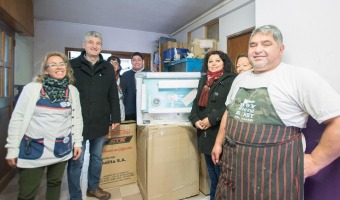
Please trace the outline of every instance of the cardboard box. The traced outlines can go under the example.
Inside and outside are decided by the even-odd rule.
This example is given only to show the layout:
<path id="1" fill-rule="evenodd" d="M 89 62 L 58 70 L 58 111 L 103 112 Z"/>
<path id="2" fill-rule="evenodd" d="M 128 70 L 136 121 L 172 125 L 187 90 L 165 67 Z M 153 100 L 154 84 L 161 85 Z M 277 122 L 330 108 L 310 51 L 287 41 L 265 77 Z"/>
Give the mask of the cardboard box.
<path id="1" fill-rule="evenodd" d="M 177 200 L 196 195 L 199 193 L 199 167 L 196 130 L 191 126 L 169 125 L 150 125 L 146 126 L 138 126 L 137 131 L 137 160 L 138 182 L 139 187 L 144 200 Z"/>
<path id="2" fill-rule="evenodd" d="M 204 153 L 203 155 L 201 152 L 200 157 L 199 175 L 199 188 L 201 192 L 205 195 L 209 195 L 210 193 L 210 187 L 211 183 L 209 175 L 206 164 L 205 159 Z"/>
<path id="3" fill-rule="evenodd" d="M 133 183 L 137 182 L 137 173 L 136 164 L 137 160 L 136 151 L 136 124 L 133 120 L 128 122 L 124 122 L 118 127 L 112 131 L 110 126 L 110 131 L 107 136 L 107 139 L 104 145 L 102 155 L 103 159 L 102 170 L 100 181 L 100 187 L 104 189 L 111 188 L 122 185 Z"/>
<path id="4" fill-rule="evenodd" d="M 207 39 L 195 38 L 191 45 L 191 50 L 195 57 L 198 58 L 204 58 L 205 54 L 209 51 L 216 50 L 217 48 L 216 40 L 214 39 Z"/>
<path id="5" fill-rule="evenodd" d="M 166 46 L 166 49 L 164 49 L 163 45 L 168 42 L 176 42 L 176 39 L 172 38 L 164 37 L 160 37 L 159 40 L 159 53 L 160 63 L 159 61 L 160 65 L 160 71 L 164 71 L 164 66 L 163 62 L 164 60 L 163 55 L 163 51 L 166 50 L 167 48 Z"/>
<path id="6" fill-rule="evenodd" d="M 168 41 L 169 42 L 164 42 L 166 43 L 162 44 L 162 50 L 164 51 L 171 48 L 180 48 L 187 49 L 187 44 L 185 43 L 180 42 Z"/>

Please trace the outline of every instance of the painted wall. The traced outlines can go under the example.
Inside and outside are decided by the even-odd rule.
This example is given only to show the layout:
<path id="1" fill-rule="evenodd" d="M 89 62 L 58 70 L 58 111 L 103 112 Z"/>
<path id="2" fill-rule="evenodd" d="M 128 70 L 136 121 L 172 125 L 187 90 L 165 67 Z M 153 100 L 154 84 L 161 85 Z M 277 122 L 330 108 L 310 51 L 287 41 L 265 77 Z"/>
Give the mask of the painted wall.
<path id="1" fill-rule="evenodd" d="M 286 1 L 276 0 L 269 1 L 265 0 L 234 0 L 222 6 L 204 17 L 190 24 L 178 32 L 173 33 L 171 36 L 182 42 L 187 42 L 187 32 L 198 30 L 206 23 L 214 19 L 218 18 L 220 22 L 220 40 L 218 44 L 218 49 L 226 52 L 226 36 L 233 34 L 256 25 L 271 24 L 277 25 L 282 31 L 284 35 L 284 41 L 286 48 L 284 55 L 284 60 L 288 63 L 310 68 L 316 71 L 324 77 L 340 93 L 340 85 L 337 80 L 340 73 L 340 67 L 338 67 L 340 60 L 339 54 L 340 50 L 338 47 L 340 42 L 337 38 L 340 34 L 340 27 L 335 25 L 335 20 L 339 19 L 340 13 L 335 10 L 339 7 L 337 1 L 325 3 L 318 1 L 311 3 L 306 0 L 297 1 L 289 0 Z M 33 63 L 35 67 L 33 71 L 35 74 L 39 68 L 40 61 L 47 51 L 64 51 L 64 47 L 81 47 L 82 38 L 84 33 L 89 30 L 96 30 L 102 33 L 104 37 L 103 49 L 108 50 L 131 51 L 138 51 L 152 54 L 154 41 L 158 39 L 163 34 L 88 25 L 82 24 L 77 24 L 53 21 L 36 21 L 35 26 L 34 49 L 33 47 L 34 56 Z M 18 40 L 16 51 L 16 69 L 15 82 L 20 84 L 29 80 L 26 76 L 31 76 L 30 69 L 24 69 L 29 73 L 23 72 L 21 61 L 27 65 L 30 61 L 28 54 L 32 52 L 32 42 Z M 22 55 L 27 55 L 26 61 L 22 59 Z M 22 43 L 22 47 L 18 48 L 20 43 Z"/>
<path id="2" fill-rule="evenodd" d="M 251 2 L 244 4 L 231 12 L 228 14 L 224 16 L 219 19 L 219 36 L 220 40 L 218 44 L 218 49 L 227 52 L 227 37 L 234 34 L 253 27 L 255 26 L 255 2 Z"/>
<path id="3" fill-rule="evenodd" d="M 340 42 L 339 38 L 340 32 L 339 22 L 340 16 L 338 9 L 340 5 L 338 1 L 310 1 L 304 0 L 298 1 L 288 0 L 284 1 L 278 0 L 256 0 L 256 25 L 273 24 L 277 26 L 282 31 L 285 45 L 284 60 L 289 63 L 312 69 L 322 76 L 340 93 L 340 86 L 339 82 L 340 72 L 340 47 Z M 312 200 L 330 200 L 339 199 L 340 193 L 340 183 L 339 179 L 340 157 L 315 175 L 306 179 L 305 185 L 305 199 Z M 324 126 L 318 124 L 312 119 L 307 122 L 307 128 L 302 132 L 306 135 L 307 153 L 311 152 L 318 143 L 323 131 Z"/>
<path id="4" fill-rule="evenodd" d="M 201 30 L 200 28 L 204 26 L 207 23 L 215 19 L 219 19 L 219 41 L 217 45 L 218 50 L 227 51 L 227 36 L 231 35 L 244 30 L 255 26 L 255 0 L 233 0 L 228 3 L 217 8 L 212 12 L 207 14 L 203 17 L 201 19 L 197 20 L 181 30 L 170 35 L 179 41 L 183 42 L 187 42 L 187 32 L 191 32 L 195 33 L 195 37 L 203 37 L 205 32 L 198 32 L 195 30 Z"/>
<path id="5" fill-rule="evenodd" d="M 204 37 L 205 33 L 205 28 L 203 27 L 201 27 L 191 32 L 191 38 L 192 40 L 196 38 L 206 38 Z"/>
<path id="6" fill-rule="evenodd" d="M 338 9 L 340 5 L 338 1 L 315 1 L 312 2 L 305 0 L 298 1 L 290 0 L 283 1 L 279 0 L 256 0 L 256 25 L 273 24 L 277 26 L 283 33 L 285 47 L 284 60 L 288 63 L 312 69 L 319 73 L 322 76 L 340 93 L 340 86 L 339 82 L 340 74 L 340 39 L 339 41 L 340 29 L 339 23 L 340 15 Z"/>
<path id="7" fill-rule="evenodd" d="M 129 51 L 131 52 L 136 51 L 153 54 L 154 44 L 161 36 L 168 36 L 163 34 L 123 29 L 91 25 L 70 23 L 55 21 L 47 21 L 37 20 L 35 23 L 35 35 L 34 39 L 35 43 L 34 48 L 34 73 L 38 72 L 40 64 L 47 51 L 58 51 L 65 52 L 65 47 L 69 47 L 82 48 L 83 35 L 88 31 L 94 30 L 100 32 L 103 36 L 103 50 L 122 51 Z"/>
<path id="8" fill-rule="evenodd" d="M 14 84 L 17 85 L 24 85 L 32 81 L 33 73 L 33 67 L 34 63 L 33 58 L 34 45 L 34 41 L 33 37 L 30 37 L 22 36 L 16 33 L 15 35 L 16 47 L 15 45 L 14 76 Z"/>

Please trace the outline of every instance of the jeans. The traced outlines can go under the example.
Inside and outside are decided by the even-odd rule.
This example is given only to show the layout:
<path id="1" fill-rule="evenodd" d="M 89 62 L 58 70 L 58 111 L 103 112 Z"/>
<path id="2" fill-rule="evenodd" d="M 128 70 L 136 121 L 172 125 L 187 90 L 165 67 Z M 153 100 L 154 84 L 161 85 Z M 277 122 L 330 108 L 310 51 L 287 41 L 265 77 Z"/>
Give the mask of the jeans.
<path id="1" fill-rule="evenodd" d="M 19 168 L 19 187 L 18 200 L 34 200 L 39 191 L 39 187 L 44 174 L 45 169 L 47 168 L 46 179 L 47 177 L 46 200 L 59 200 L 61 188 L 62 178 L 65 170 L 64 170 L 67 162 L 63 161 L 58 163 L 42 167 L 32 168 Z"/>
<path id="2" fill-rule="evenodd" d="M 93 190 L 99 187 L 99 184 L 102 166 L 102 148 L 105 141 L 106 136 L 102 136 L 102 137 L 90 140 L 89 141 L 89 150 L 90 158 L 89 156 L 88 179 L 88 190 Z M 67 170 L 68 180 L 68 185 L 70 197 L 71 200 L 82 200 L 82 194 L 80 180 L 84 159 L 84 155 L 86 150 L 86 140 L 82 142 L 82 154 L 78 160 L 69 159 L 68 164 Z"/>
<path id="3" fill-rule="evenodd" d="M 216 189 L 218 182 L 218 181 L 220 174 L 221 169 L 220 165 L 214 165 L 211 155 L 203 154 L 205 155 L 205 159 L 209 175 L 211 181 L 210 192 L 210 200 L 214 200 L 215 198 Z"/>

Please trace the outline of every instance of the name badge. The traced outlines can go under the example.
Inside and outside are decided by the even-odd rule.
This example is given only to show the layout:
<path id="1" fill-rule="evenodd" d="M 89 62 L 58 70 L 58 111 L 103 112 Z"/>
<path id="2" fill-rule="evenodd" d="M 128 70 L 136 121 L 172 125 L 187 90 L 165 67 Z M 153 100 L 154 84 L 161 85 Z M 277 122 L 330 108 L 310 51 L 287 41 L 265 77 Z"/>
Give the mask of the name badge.
<path id="1" fill-rule="evenodd" d="M 65 143 L 65 144 L 69 142 L 70 138 L 68 136 L 63 139 L 63 143 Z"/>

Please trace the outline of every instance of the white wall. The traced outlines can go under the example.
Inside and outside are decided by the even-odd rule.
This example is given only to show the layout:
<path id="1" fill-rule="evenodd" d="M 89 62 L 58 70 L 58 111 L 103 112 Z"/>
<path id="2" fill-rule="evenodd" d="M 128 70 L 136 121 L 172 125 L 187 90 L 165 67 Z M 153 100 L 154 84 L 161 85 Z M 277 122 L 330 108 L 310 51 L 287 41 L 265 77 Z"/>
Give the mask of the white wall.
<path id="1" fill-rule="evenodd" d="M 128 51 L 132 52 L 136 51 L 144 53 L 149 53 L 152 55 L 154 48 L 154 43 L 162 36 L 167 36 L 167 35 L 156 33 L 123 29 L 91 25 L 70 23 L 55 21 L 46 21 L 36 20 L 35 25 L 35 29 L 34 62 L 35 66 L 34 71 L 35 75 L 39 71 L 41 62 L 46 53 L 50 51 L 58 51 L 65 52 L 65 47 L 69 47 L 82 48 L 83 37 L 86 32 L 92 30 L 100 32 L 103 36 L 103 50 L 122 51 Z"/>
<path id="2" fill-rule="evenodd" d="M 17 85 L 24 85 L 32 81 L 33 73 L 33 68 L 34 64 L 33 59 L 33 47 L 34 49 L 33 37 L 30 37 L 22 36 L 16 33 L 15 35 L 16 47 L 15 45 L 14 76 L 14 84 Z"/>
<path id="3" fill-rule="evenodd" d="M 238 33 L 245 30 L 255 26 L 255 2 L 249 2 L 249 4 L 244 4 L 228 14 L 224 16 L 219 19 L 219 38 L 220 40 L 217 48 L 222 51 L 227 52 L 227 37 L 236 33 Z"/>
<path id="4" fill-rule="evenodd" d="M 340 14 L 339 10 L 340 4 L 338 1 L 312 1 L 302 0 L 298 1 L 292 0 L 256 0 L 256 25 L 259 26 L 266 24 L 272 24 L 277 26 L 282 32 L 285 46 L 284 61 L 288 63 L 312 69 L 317 72 L 322 76 L 340 93 L 340 42 L 339 38 L 340 34 L 340 28 L 339 24 Z"/>
<path id="5" fill-rule="evenodd" d="M 220 6 L 216 7 L 214 11 L 208 14 L 192 23 L 190 23 L 184 28 L 170 35 L 178 41 L 187 42 L 187 33 L 193 31 L 200 30 L 199 28 L 203 26 L 207 23 L 215 19 L 219 19 L 219 40 L 217 48 L 225 52 L 227 51 L 226 46 L 227 43 L 226 38 L 227 36 L 244 30 L 255 26 L 255 0 L 233 0 L 228 3 L 224 5 L 220 4 Z M 200 36 L 196 34 L 193 38 L 205 36 L 202 31 Z"/>
<path id="6" fill-rule="evenodd" d="M 196 38 L 206 38 L 204 37 L 205 33 L 205 28 L 203 27 L 201 27 L 197 29 L 192 31 L 191 34 L 191 40 L 195 39 Z"/>

